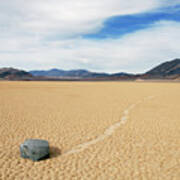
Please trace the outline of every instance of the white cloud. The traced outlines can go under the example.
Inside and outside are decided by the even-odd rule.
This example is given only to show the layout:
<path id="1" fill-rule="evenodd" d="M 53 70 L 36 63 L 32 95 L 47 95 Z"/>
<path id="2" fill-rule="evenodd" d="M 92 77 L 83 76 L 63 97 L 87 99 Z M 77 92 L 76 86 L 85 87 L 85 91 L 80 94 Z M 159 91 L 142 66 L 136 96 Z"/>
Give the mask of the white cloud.
<path id="1" fill-rule="evenodd" d="M 166 21 L 154 24 L 150 28 L 127 35 L 119 39 L 92 40 L 88 39 L 83 39 L 81 36 L 86 33 L 95 32 L 102 28 L 105 19 L 114 15 L 123 15 L 146 12 L 165 5 L 163 1 L 153 0 L 110 0 L 103 0 L 99 1 L 95 0 L 68 0 L 64 1 L 50 0 L 33 0 L 29 1 L 25 0 L 0 0 L 1 5 L 0 10 L 0 66 L 11 66 L 28 69 L 44 69 L 55 67 L 68 69 L 75 68 L 84 68 L 97 71 L 117 72 L 120 71 L 140 72 L 162 61 L 180 56 L 180 49 L 178 45 L 180 42 L 180 23 Z"/>
<path id="2" fill-rule="evenodd" d="M 100 29 L 103 25 L 103 21 L 107 18 L 116 15 L 124 15 L 144 12 L 149 11 L 160 6 L 160 1 L 154 0 L 128 0 L 130 1 L 122 0 L 98 0 L 100 1 L 94 0 L 54 0 L 29 0 L 31 1 L 23 0 L 1 0 L 0 13 L 1 11 L 0 20 L 1 27 L 3 26 L 4 30 L 8 30 L 12 33 L 24 33 L 30 35 L 35 35 L 44 37 L 46 35 L 52 35 L 55 33 L 57 33 L 59 37 L 81 35 L 84 33 L 94 32 Z"/>

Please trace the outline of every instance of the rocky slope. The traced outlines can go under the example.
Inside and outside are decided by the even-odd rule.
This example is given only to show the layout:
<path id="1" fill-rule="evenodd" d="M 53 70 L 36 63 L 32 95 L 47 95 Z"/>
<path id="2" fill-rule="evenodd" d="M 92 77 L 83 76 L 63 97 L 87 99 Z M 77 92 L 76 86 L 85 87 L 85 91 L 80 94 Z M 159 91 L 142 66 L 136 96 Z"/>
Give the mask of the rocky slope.
<path id="1" fill-rule="evenodd" d="M 150 78 L 176 78 L 180 77 L 180 59 L 174 59 L 176 60 L 169 61 L 161 64 L 157 66 L 149 71 L 145 73 L 145 76 Z"/>

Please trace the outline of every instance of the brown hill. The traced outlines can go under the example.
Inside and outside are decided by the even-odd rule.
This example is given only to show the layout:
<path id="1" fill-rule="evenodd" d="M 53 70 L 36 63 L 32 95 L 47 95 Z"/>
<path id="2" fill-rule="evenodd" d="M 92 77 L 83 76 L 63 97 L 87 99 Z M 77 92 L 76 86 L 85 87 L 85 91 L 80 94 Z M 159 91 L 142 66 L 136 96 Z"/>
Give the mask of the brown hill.
<path id="1" fill-rule="evenodd" d="M 163 63 L 152 69 L 144 74 L 144 77 L 149 78 L 160 78 L 173 79 L 178 77 L 179 75 L 180 77 L 180 59 L 177 59 Z"/>
<path id="2" fill-rule="evenodd" d="M 1 68 L 0 71 L 0 79 L 7 80 L 32 80 L 33 78 L 33 76 L 29 73 L 25 71 L 12 68 Z"/>

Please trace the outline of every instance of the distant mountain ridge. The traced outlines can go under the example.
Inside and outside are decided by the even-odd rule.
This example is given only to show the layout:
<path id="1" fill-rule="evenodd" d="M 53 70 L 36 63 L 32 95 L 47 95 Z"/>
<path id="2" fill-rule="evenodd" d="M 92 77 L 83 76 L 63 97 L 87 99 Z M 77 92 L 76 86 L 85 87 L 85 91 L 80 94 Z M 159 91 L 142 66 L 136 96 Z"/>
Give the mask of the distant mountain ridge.
<path id="1" fill-rule="evenodd" d="M 127 76 L 130 74 L 124 73 L 118 73 L 114 74 L 104 73 L 91 72 L 87 70 L 82 69 L 72 70 L 68 70 L 64 71 L 66 70 L 56 69 L 49 69 L 51 70 L 43 71 L 39 71 L 37 70 L 33 71 L 29 71 L 29 73 L 30 73 L 34 76 L 39 76 L 56 77 L 69 77 L 74 78 L 72 77 L 87 78 L 103 77 L 120 76 Z"/>
<path id="2" fill-rule="evenodd" d="M 147 72 L 143 74 L 136 74 L 125 73 L 123 72 L 110 74 L 108 73 L 101 73 L 91 72 L 87 70 L 80 69 L 75 70 L 71 70 L 67 71 L 58 69 L 53 69 L 45 71 L 30 71 L 31 74 L 35 76 L 39 76 L 56 77 L 62 77 L 77 78 L 98 78 L 117 79 L 122 79 L 126 80 L 127 79 L 131 79 L 131 80 L 139 78 L 142 79 L 168 79 L 179 78 L 180 76 L 180 59 L 173 59 L 175 60 L 165 62 L 153 68 Z"/>
<path id="3" fill-rule="evenodd" d="M 54 68 L 54 69 L 40 71 L 36 70 L 34 71 L 30 71 L 31 74 L 35 76 L 42 76 L 57 77 L 86 77 L 90 75 L 91 73 L 89 71 L 81 69 L 65 71 L 65 70 L 58 69 Z"/>
<path id="4" fill-rule="evenodd" d="M 92 72 L 87 70 L 81 69 L 73 70 L 69 70 L 53 69 L 45 71 L 45 70 L 40 71 L 40 70 L 31 71 L 27 72 L 25 71 L 12 68 L 0 68 L 0 80 L 40 80 L 38 81 L 45 80 L 49 80 L 47 81 L 56 80 L 94 80 L 92 81 L 99 80 L 130 80 L 151 79 L 165 79 L 180 80 L 180 59 L 176 59 L 174 60 L 165 62 L 155 67 L 143 74 L 131 74 L 122 72 L 118 73 L 108 74 L 110 73 L 102 73 Z"/>

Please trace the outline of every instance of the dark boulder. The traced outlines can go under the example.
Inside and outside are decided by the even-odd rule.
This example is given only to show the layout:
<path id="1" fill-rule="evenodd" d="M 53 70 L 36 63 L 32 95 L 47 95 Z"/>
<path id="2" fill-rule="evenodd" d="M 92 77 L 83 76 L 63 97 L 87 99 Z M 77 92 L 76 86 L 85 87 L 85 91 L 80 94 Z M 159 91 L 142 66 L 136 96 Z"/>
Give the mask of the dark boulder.
<path id="1" fill-rule="evenodd" d="M 21 157 L 26 158 L 28 158 L 34 161 L 36 161 L 48 158 L 49 156 L 49 145 L 48 141 L 44 140 L 36 139 L 27 139 L 29 140 L 25 140 L 24 143 L 20 145 L 20 149 Z"/>

